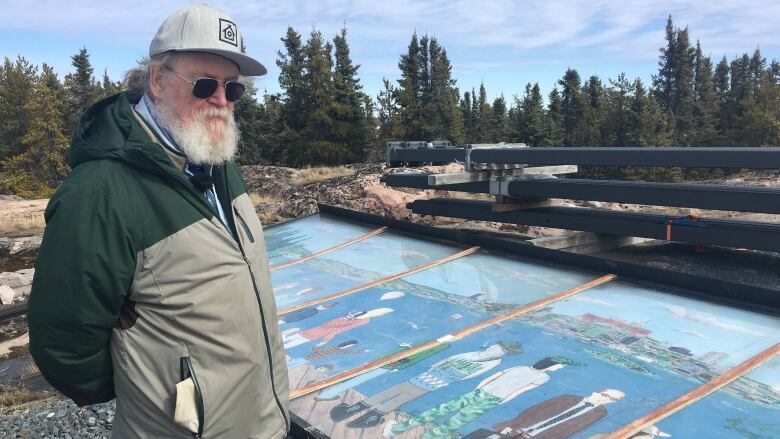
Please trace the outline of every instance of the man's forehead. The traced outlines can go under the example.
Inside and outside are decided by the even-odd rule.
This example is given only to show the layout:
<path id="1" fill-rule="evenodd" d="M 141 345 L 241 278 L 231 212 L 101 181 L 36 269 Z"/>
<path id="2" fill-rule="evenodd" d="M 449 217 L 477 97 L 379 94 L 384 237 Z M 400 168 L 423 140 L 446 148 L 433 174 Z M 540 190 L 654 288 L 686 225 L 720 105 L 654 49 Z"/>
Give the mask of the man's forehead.
<path id="1" fill-rule="evenodd" d="M 214 54 L 199 52 L 188 52 L 180 54 L 175 60 L 176 68 L 184 73 L 194 77 L 210 77 L 220 79 L 237 79 L 239 76 L 239 70 L 237 65 L 226 58 Z"/>

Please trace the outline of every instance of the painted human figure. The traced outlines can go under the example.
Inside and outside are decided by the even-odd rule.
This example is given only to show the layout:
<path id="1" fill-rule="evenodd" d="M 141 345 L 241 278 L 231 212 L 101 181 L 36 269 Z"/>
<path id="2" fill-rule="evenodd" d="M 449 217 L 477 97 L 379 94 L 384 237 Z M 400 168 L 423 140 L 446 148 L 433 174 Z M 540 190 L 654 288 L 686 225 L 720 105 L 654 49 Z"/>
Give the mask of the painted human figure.
<path id="1" fill-rule="evenodd" d="M 492 426 L 498 433 L 481 430 L 468 435 L 463 439 L 531 438 L 538 439 L 564 439 L 570 437 L 602 419 L 607 415 L 605 405 L 616 402 L 624 398 L 624 393 L 614 389 L 603 389 L 585 397 L 570 395 L 560 395 L 537 404 L 523 411 L 516 418 Z"/>
<path id="2" fill-rule="evenodd" d="M 407 368 L 416 364 L 425 359 L 437 354 L 442 351 L 450 348 L 450 344 L 444 343 L 422 351 L 368 372 L 364 373 L 325 389 L 315 396 L 315 400 L 319 401 L 336 399 L 342 394 L 352 388 L 390 372 L 396 372 Z M 389 354 L 392 355 L 407 349 L 409 347 Z"/>
<path id="3" fill-rule="evenodd" d="M 475 390 L 443 403 L 420 414 L 412 417 L 401 423 L 390 421 L 383 431 L 386 437 L 392 437 L 417 426 L 432 422 L 439 418 L 455 413 L 442 424 L 428 430 L 419 438 L 428 439 L 450 437 L 458 429 L 476 419 L 491 409 L 499 405 L 504 404 L 521 394 L 542 385 L 549 380 L 549 373 L 562 368 L 567 364 L 578 364 L 564 357 L 549 357 L 539 361 L 532 366 L 518 366 L 509 368 L 492 375 L 479 383 Z"/>
<path id="4" fill-rule="evenodd" d="M 318 361 L 333 356 L 339 355 L 358 354 L 368 352 L 366 349 L 360 349 L 356 346 L 360 343 L 356 340 L 349 340 L 334 346 L 323 347 L 321 346 L 314 346 L 311 350 L 309 354 L 302 358 L 291 358 L 288 362 L 288 368 L 291 369 L 308 363 L 312 361 Z"/>
<path id="5" fill-rule="evenodd" d="M 321 340 L 316 346 L 320 346 L 325 344 L 335 337 L 340 334 L 369 323 L 371 318 L 381 316 L 393 312 L 392 308 L 379 308 L 368 311 L 361 311 L 356 313 L 352 313 L 326 322 L 318 326 L 300 331 L 297 327 L 283 332 L 283 336 L 284 348 L 287 349 L 317 340 Z"/>
<path id="6" fill-rule="evenodd" d="M 501 342 L 491 345 L 483 350 L 463 353 L 451 356 L 433 364 L 428 370 L 400 384 L 391 387 L 369 398 L 350 405 L 342 403 L 333 408 L 330 413 L 332 419 L 337 422 L 370 408 L 367 413 L 348 423 L 347 426 L 353 428 L 369 428 L 380 424 L 383 420 L 383 416 L 395 410 L 399 407 L 428 393 L 450 385 L 455 382 L 472 378 L 485 373 L 500 365 L 504 355 L 522 353 L 522 347 L 517 342 Z"/>

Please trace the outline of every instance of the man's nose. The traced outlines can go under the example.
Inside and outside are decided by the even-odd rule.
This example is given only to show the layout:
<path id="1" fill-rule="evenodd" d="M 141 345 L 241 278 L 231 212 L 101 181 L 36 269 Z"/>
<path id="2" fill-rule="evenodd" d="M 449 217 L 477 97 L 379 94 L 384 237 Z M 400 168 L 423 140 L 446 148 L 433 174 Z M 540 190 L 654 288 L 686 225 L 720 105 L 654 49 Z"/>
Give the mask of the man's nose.
<path id="1" fill-rule="evenodd" d="M 225 88 L 223 84 L 220 84 L 217 88 L 215 92 L 207 100 L 213 105 L 220 107 L 227 107 L 228 103 L 225 93 Z"/>

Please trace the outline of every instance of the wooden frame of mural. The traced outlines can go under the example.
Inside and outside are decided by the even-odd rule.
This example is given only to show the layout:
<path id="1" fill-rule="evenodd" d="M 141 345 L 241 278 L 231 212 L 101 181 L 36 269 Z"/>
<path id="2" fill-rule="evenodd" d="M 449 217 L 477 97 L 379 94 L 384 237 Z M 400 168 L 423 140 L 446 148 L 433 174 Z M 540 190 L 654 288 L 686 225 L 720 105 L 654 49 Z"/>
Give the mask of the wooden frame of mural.
<path id="1" fill-rule="evenodd" d="M 667 437 L 663 429 L 688 411 L 718 395 L 728 385 L 775 354 L 778 349 L 780 318 L 716 304 L 617 279 L 615 275 L 590 272 L 540 261 L 494 254 L 488 251 L 422 240 L 388 230 L 357 240 L 372 229 L 344 222 L 346 231 L 338 232 L 338 220 L 308 217 L 309 225 L 327 225 L 349 245 L 317 242 L 317 234 L 302 232 L 302 223 L 292 222 L 273 228 L 268 245 L 270 259 L 288 252 L 286 262 L 308 258 L 272 272 L 287 357 L 291 387 L 291 412 L 328 437 L 467 438 L 570 438 Z M 780 381 L 777 367 L 761 374 L 769 389 Z M 780 404 L 768 408 L 767 413 L 780 413 Z M 773 428 L 770 421 L 758 419 L 756 424 Z"/>

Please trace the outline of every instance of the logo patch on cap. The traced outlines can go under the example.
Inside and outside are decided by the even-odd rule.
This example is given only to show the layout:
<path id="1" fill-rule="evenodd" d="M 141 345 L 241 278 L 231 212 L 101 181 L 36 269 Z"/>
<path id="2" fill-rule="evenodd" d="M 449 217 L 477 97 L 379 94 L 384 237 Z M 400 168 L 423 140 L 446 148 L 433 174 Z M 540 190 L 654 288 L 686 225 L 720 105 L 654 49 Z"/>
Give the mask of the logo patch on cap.
<path id="1" fill-rule="evenodd" d="M 228 20 L 220 18 L 219 23 L 220 28 L 219 31 L 219 40 L 232 45 L 238 47 L 237 38 L 237 30 L 236 25 L 232 22 Z"/>

